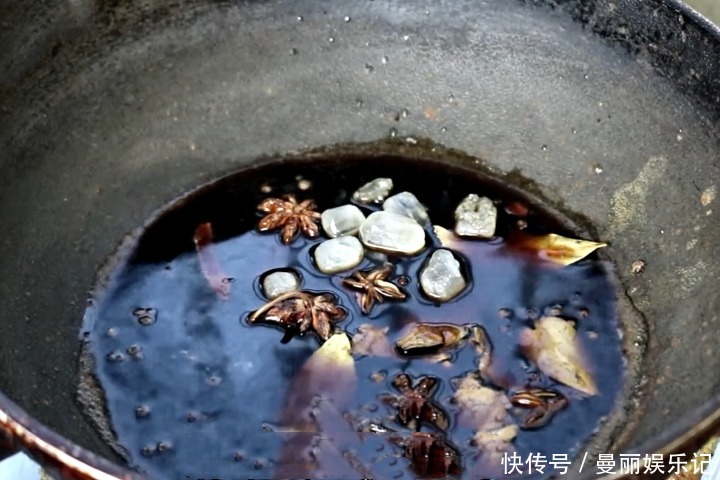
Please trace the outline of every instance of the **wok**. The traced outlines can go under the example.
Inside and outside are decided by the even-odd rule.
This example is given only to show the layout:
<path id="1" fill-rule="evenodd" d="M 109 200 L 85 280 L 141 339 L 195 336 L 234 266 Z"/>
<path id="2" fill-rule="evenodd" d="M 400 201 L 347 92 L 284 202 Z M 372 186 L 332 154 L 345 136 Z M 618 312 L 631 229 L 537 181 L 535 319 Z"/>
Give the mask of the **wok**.
<path id="1" fill-rule="evenodd" d="M 0 418 L 7 446 L 25 448 L 69 478 L 134 478 L 85 420 L 76 400 L 79 331 L 88 290 L 99 267 L 125 237 L 168 201 L 207 181 L 279 155 L 411 156 L 488 169 L 511 184 L 516 183 L 551 207 L 568 212 L 589 234 L 612 243 L 606 254 L 616 265 L 628 371 L 624 405 L 585 450 L 592 452 L 681 452 L 716 428 L 720 418 L 720 356 L 717 350 L 720 305 L 718 248 L 720 210 L 714 197 L 720 178 L 720 31 L 677 0 L 448 0 L 348 1 L 274 0 L 258 1 L 68 0 L 58 2 L 3 2 L 0 63 L 0 223 L 3 227 L 0 255 L 0 390 Z M 641 274 L 632 273 L 631 264 L 641 258 L 647 265 Z M 395 118 L 405 108 L 411 114 Z"/>

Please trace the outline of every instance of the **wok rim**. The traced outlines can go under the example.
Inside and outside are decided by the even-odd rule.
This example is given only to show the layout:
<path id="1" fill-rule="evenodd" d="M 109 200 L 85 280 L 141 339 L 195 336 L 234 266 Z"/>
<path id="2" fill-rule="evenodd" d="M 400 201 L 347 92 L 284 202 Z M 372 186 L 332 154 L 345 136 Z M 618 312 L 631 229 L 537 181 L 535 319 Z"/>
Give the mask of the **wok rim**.
<path id="1" fill-rule="evenodd" d="M 686 15 L 690 19 L 698 24 L 707 34 L 712 35 L 713 40 L 720 42 L 720 26 L 712 22 L 698 11 L 681 0 L 664 0 L 668 7 L 673 8 Z"/>
<path id="2" fill-rule="evenodd" d="M 47 467 L 61 472 L 61 478 L 84 480 L 140 480 L 146 478 L 126 467 L 104 458 L 76 444 L 45 425 L 30 415 L 6 395 L 0 392 L 0 433 L 4 433 L 8 439 L 11 446 L 28 453 L 45 468 Z"/>
<path id="3" fill-rule="evenodd" d="M 63 474 L 63 478 L 83 480 L 145 480 L 147 477 L 84 448 L 69 440 L 34 418 L 7 396 L 0 392 L 0 430 L 9 436 L 11 442 L 20 450 L 25 450 L 44 467 L 55 468 Z M 661 434 L 633 449 L 619 453 L 644 455 L 653 453 L 667 455 L 681 452 L 685 449 L 707 439 L 720 431 L 720 394 L 708 400 L 704 405 L 675 422 Z M 601 477 L 593 474 L 581 477 L 603 480 L 625 479 L 625 474 L 606 475 Z"/>

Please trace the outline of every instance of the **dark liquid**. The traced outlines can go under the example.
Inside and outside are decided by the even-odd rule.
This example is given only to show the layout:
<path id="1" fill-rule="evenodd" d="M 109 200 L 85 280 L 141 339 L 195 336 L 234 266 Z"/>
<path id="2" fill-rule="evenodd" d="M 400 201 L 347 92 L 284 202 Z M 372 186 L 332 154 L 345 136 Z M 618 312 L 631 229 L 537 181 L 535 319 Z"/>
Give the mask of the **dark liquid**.
<path id="1" fill-rule="evenodd" d="M 390 258 L 395 265 L 392 278 L 408 276 L 407 301 L 377 304 L 369 317 L 361 313 L 354 294 L 340 283 L 351 271 L 331 276 L 320 273 L 311 261 L 312 248 L 323 240 L 300 238 L 289 246 L 280 244 L 277 231 L 262 235 L 255 230 L 259 217 L 255 209 L 262 199 L 288 193 L 315 200 L 319 211 L 347 203 L 354 190 L 377 176 L 394 179 L 393 193 L 410 190 L 427 208 L 433 224 L 453 229 L 453 209 L 469 192 L 508 202 L 515 200 L 507 191 L 468 172 L 394 158 L 359 162 L 299 164 L 285 163 L 244 172 L 222 180 L 182 200 L 147 228 L 132 251 L 128 251 L 87 317 L 90 350 L 96 360 L 96 374 L 104 390 L 111 423 L 119 445 L 128 452 L 134 465 L 154 479 L 218 478 L 222 479 L 271 478 L 286 437 L 272 431 L 283 406 L 289 383 L 320 343 L 313 335 L 304 335 L 282 345 L 283 331 L 267 326 L 246 324 L 247 316 L 266 302 L 258 280 L 268 270 L 291 267 L 302 275 L 302 290 L 334 292 L 350 315 L 337 326 L 352 335 L 359 325 L 388 326 L 390 341 L 396 341 L 403 327 L 415 321 L 483 325 L 492 343 L 496 386 L 511 391 L 527 387 L 552 388 L 569 398 L 569 406 L 557 413 L 547 425 L 536 430 L 520 430 L 512 445 L 520 456 L 566 454 L 572 459 L 616 403 L 622 384 L 623 368 L 614 289 L 608 265 L 591 258 L 564 268 L 554 268 L 513 252 L 502 238 L 474 242 L 459 256 L 464 259 L 471 284 L 461 296 L 441 306 L 428 301 L 419 290 L 418 272 L 428 255 L 441 244 L 429 228 L 427 249 L 411 258 Z M 459 452 L 463 471 L 472 471 L 477 450 L 470 441 L 473 431 L 456 426 L 457 407 L 449 401 L 455 391 L 451 382 L 476 369 L 474 349 L 467 346 L 450 351 L 454 359 L 450 367 L 424 358 L 413 359 L 360 357 L 355 362 L 358 380 L 356 403 L 343 413 L 382 424 L 404 435 L 410 432 L 392 420 L 392 409 L 378 400 L 381 394 L 397 394 L 390 382 L 401 371 L 414 378 L 429 375 L 442 379 L 434 398 L 449 414 L 448 440 Z M 599 393 L 586 398 L 545 376 L 519 353 L 519 333 L 538 317 L 559 306 L 565 319 L 573 319 Z M 357 458 L 379 478 L 415 478 L 402 449 L 378 436 L 356 449 Z M 232 278 L 230 298 L 221 300 L 202 275 L 192 239 L 196 226 L 211 221 L 215 236 L 214 250 L 225 273 Z M 542 215 L 531 204 L 525 233 L 563 233 L 560 221 Z M 517 219 L 499 208 L 497 237 L 505 237 L 517 229 Z M 298 190 L 298 174 L 313 184 L 307 191 Z M 366 259 L 356 268 L 371 269 L 377 265 Z M 527 478 L 540 478 L 555 473 L 550 465 L 543 475 L 532 474 Z M 273 188 L 269 194 L 260 191 L 267 184 Z M 151 308 L 145 316 L 138 308 Z M 379 371 L 385 379 L 375 382 Z"/>

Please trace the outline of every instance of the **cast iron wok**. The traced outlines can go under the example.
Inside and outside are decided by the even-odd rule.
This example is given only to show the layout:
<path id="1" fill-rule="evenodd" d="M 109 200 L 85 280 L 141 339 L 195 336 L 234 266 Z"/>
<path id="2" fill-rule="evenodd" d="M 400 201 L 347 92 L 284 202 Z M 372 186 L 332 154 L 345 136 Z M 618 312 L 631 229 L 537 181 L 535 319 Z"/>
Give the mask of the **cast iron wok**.
<path id="1" fill-rule="evenodd" d="M 606 254 L 617 266 L 629 369 L 625 407 L 607 422 L 590 449 L 596 452 L 675 452 L 712 430 L 720 415 L 720 356 L 717 351 L 720 311 L 718 247 L 720 206 L 714 196 L 720 176 L 720 32 L 688 8 L 673 0 L 416 0 L 116 1 L 66 0 L 62 2 L 3 2 L 0 63 L 0 224 L 4 230 L 0 244 L 0 380 L 2 415 L 8 445 L 22 446 L 79 479 L 78 468 L 85 468 L 89 478 L 131 478 L 85 419 L 76 402 L 78 335 L 88 290 L 99 267 L 124 237 L 169 200 L 204 182 L 274 156 L 323 150 L 369 155 L 407 155 L 490 169 L 511 183 L 522 177 L 533 181 L 522 185 L 549 205 L 571 213 L 593 235 L 612 244 Z M 631 263 L 642 258 L 647 264 L 642 274 L 631 274 Z"/>

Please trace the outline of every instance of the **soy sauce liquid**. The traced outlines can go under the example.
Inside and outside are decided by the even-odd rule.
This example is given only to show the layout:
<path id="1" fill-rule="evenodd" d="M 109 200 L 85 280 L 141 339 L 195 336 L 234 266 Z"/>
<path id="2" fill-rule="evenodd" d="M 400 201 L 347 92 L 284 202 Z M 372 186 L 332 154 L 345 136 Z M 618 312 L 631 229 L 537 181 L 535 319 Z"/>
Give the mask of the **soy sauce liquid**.
<path id="1" fill-rule="evenodd" d="M 303 290 L 334 292 L 350 315 L 336 326 L 353 335 L 361 324 L 389 327 L 389 339 L 394 342 L 410 322 L 477 324 L 484 326 L 493 347 L 492 362 L 502 388 L 510 392 L 527 387 L 551 388 L 568 397 L 570 404 L 539 430 L 520 430 L 512 444 L 524 461 L 531 454 L 567 454 L 571 460 L 598 427 L 601 419 L 616 407 L 623 376 L 623 363 L 611 267 L 591 257 L 566 268 L 556 268 L 514 253 L 503 238 L 518 230 L 517 217 L 507 214 L 502 206 L 519 199 L 509 191 L 470 172 L 441 165 L 396 158 L 284 163 L 248 170 L 223 179 L 178 201 L 146 229 L 133 247 L 119 253 L 121 260 L 86 315 L 89 343 L 117 444 L 129 454 L 132 464 L 153 479 L 246 478 L 271 478 L 284 441 L 274 430 L 290 382 L 320 343 L 310 334 L 282 343 L 283 331 L 271 327 L 246 324 L 247 316 L 266 302 L 259 280 L 269 269 L 290 268 L 301 274 Z M 302 236 L 289 246 L 280 243 L 278 232 L 257 233 L 257 205 L 264 199 L 292 192 L 299 200 L 314 198 L 318 211 L 348 203 L 355 189 L 380 176 L 394 179 L 393 193 L 412 191 L 427 208 L 433 224 L 452 229 L 454 207 L 472 192 L 499 201 L 496 239 L 464 242 L 463 253 L 457 253 L 467 267 L 469 286 L 460 296 L 441 306 L 426 299 L 419 289 L 419 271 L 429 254 L 442 245 L 429 227 L 427 249 L 410 258 L 389 257 L 395 265 L 392 280 L 403 274 L 409 278 L 407 301 L 376 304 L 369 316 L 361 314 L 354 294 L 340 283 L 353 271 L 325 276 L 313 265 L 312 250 L 323 238 L 309 240 Z M 470 440 L 474 431 L 456 424 L 457 408 L 451 401 L 454 380 L 476 369 L 475 351 L 468 345 L 451 351 L 452 365 L 439 364 L 427 359 L 356 357 L 358 385 L 355 403 L 345 413 L 379 423 L 405 434 L 410 432 L 391 420 L 393 411 L 377 399 L 382 394 L 397 394 L 390 382 L 401 371 L 415 379 L 429 374 L 441 379 L 434 397 L 450 417 L 449 442 L 460 452 L 463 471 L 471 471 L 477 451 Z M 518 347 L 520 330 L 532 326 L 535 319 L 560 306 L 563 318 L 573 319 L 599 394 L 587 398 L 547 377 L 523 357 Z M 208 284 L 201 271 L 192 239 L 196 226 L 210 221 L 215 235 L 214 251 L 225 273 L 232 278 L 230 298 L 222 301 Z M 355 451 L 361 462 L 379 478 L 416 478 L 400 448 L 375 438 Z M 565 233 L 559 220 L 545 216 L 531 204 L 526 234 Z M 533 473 L 524 478 L 543 478 L 558 472 L 547 466 L 544 475 Z M 378 267 L 366 258 L 358 269 Z M 140 322 L 138 312 L 149 312 Z"/>

